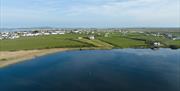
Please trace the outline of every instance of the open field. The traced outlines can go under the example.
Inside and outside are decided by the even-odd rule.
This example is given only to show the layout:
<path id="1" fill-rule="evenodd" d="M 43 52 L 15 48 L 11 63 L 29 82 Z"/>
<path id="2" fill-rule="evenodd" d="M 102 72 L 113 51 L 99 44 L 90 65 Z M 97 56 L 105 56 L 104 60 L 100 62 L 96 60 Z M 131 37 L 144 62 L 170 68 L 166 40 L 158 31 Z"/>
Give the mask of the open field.
<path id="1" fill-rule="evenodd" d="M 56 35 L 42 36 L 26 37 L 22 37 L 17 39 L 11 40 L 10 39 L 4 40 L 0 40 L 0 51 L 11 51 L 26 50 L 41 49 L 60 48 L 74 48 L 93 47 L 114 48 L 112 47 L 120 48 L 127 48 L 131 47 L 134 48 L 138 47 L 139 48 L 143 47 L 144 48 L 148 47 L 149 43 L 148 45 L 147 41 L 160 41 L 163 47 L 175 46 L 179 48 L 180 48 L 180 40 L 175 40 L 175 41 L 164 37 L 164 36 L 157 37 L 150 35 L 147 36 L 147 35 L 139 33 L 129 33 L 127 34 L 119 33 L 111 32 L 108 37 L 101 36 L 97 36 L 95 40 L 90 40 L 86 38 L 89 35 L 81 34 L 74 34 Z M 82 39 L 78 39 L 78 37 L 82 37 Z"/>
<path id="2" fill-rule="evenodd" d="M 127 36 L 129 38 L 141 40 L 148 41 L 158 41 L 162 43 L 163 44 L 165 44 L 162 46 L 167 47 L 168 47 L 172 45 L 177 46 L 179 49 L 180 47 L 180 40 L 172 40 L 167 38 L 163 36 L 158 36 L 160 37 L 156 36 L 148 35 L 148 36 L 141 34 L 131 34 Z"/>
<path id="3" fill-rule="evenodd" d="M 177 46 L 175 47 L 180 48 L 180 40 L 168 40 L 170 41 L 166 41 L 165 44 L 169 46 Z"/>
<path id="4" fill-rule="evenodd" d="M 112 33 L 108 35 L 110 36 L 108 37 L 98 37 L 99 40 L 103 41 L 115 46 L 115 47 L 122 48 L 137 47 L 141 47 L 145 48 L 149 46 L 149 42 L 153 42 L 157 41 L 161 42 L 161 47 L 165 47 L 176 46 L 176 48 L 180 48 L 180 40 L 172 40 L 167 38 L 163 36 L 156 36 L 150 35 L 146 35 L 142 33 L 129 33 L 125 34 L 121 33 Z"/>
<path id="5" fill-rule="evenodd" d="M 129 39 L 121 37 L 100 37 L 99 39 L 102 41 L 106 42 L 113 45 L 114 46 L 120 48 L 127 48 L 132 47 L 130 48 L 134 47 L 132 48 L 138 47 L 142 47 L 140 46 L 145 47 L 146 45 L 144 41 L 142 41 Z"/>
<path id="6" fill-rule="evenodd" d="M 72 39 L 76 39 L 80 36 L 84 36 L 83 35 L 73 34 L 66 34 L 64 35 L 56 35 L 44 36 L 28 37 L 22 37 L 18 39 L 10 40 L 0 40 L 0 51 L 11 51 L 24 50 L 41 49 L 58 48 L 66 48 L 83 47 L 88 47 L 93 46 L 85 43 L 84 43 L 76 41 L 70 40 Z"/>
<path id="7" fill-rule="evenodd" d="M 101 41 L 97 39 L 91 40 L 83 38 L 84 39 L 77 40 L 83 42 L 94 45 L 96 47 L 101 47 L 112 48 L 113 46 L 112 45 L 105 42 Z"/>

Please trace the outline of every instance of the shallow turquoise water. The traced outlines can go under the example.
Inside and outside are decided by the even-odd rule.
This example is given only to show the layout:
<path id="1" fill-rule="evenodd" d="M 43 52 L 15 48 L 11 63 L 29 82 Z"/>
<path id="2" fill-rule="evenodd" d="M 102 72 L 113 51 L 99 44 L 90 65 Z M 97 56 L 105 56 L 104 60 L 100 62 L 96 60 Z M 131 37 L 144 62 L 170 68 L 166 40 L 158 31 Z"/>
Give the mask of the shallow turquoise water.
<path id="1" fill-rule="evenodd" d="M 72 51 L 57 53 L 37 58 L 20 63 L 4 68 L 0 69 L 0 91 L 180 91 L 180 50 L 162 49 L 157 50 L 145 49 L 115 49 L 113 50 L 96 50 L 76 51 Z"/>

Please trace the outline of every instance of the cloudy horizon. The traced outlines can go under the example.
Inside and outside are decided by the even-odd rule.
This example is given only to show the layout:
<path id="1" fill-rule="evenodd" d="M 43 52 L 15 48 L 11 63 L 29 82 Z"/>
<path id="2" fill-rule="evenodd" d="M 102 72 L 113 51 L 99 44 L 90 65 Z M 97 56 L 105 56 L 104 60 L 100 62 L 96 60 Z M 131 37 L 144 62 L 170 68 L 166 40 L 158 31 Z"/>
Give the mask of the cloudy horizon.
<path id="1" fill-rule="evenodd" d="M 180 27 L 180 0 L 1 0 L 1 11 L 0 15 L 1 21 L 1 27 L 41 27 L 45 26 L 52 27 Z"/>

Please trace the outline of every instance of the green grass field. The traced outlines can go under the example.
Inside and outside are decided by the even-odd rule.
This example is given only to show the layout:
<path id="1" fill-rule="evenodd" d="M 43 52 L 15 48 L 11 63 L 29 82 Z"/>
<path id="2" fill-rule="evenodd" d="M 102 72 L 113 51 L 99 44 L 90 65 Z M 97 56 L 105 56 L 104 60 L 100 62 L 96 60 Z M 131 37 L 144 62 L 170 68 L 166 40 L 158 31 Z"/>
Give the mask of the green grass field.
<path id="1" fill-rule="evenodd" d="M 96 37 L 96 39 L 95 40 L 91 40 L 87 39 L 87 35 L 74 34 L 56 35 L 43 36 L 29 37 L 22 37 L 18 39 L 10 40 L 9 39 L 5 40 L 0 40 L 0 51 L 9 51 L 26 50 L 39 49 L 58 48 L 78 48 L 87 47 L 110 48 L 114 47 L 121 48 L 138 48 L 142 47 L 145 48 L 149 46 L 149 44 L 145 41 L 159 41 L 162 43 L 163 47 L 176 46 L 174 47 L 180 48 L 180 40 L 173 41 L 164 37 L 161 37 L 147 36 L 143 34 L 134 33 L 130 33 L 125 35 L 121 33 L 112 33 L 107 37 L 102 36 Z M 83 37 L 83 39 L 78 39 L 78 37 Z"/>
<path id="2" fill-rule="evenodd" d="M 176 48 L 180 48 L 180 40 L 168 40 L 170 41 L 166 41 L 165 44 L 169 46 L 173 46 L 171 45 L 178 47 Z"/>
<path id="3" fill-rule="evenodd" d="M 66 47 L 64 48 L 72 47 L 70 48 L 75 47 L 87 47 L 91 46 L 91 45 L 84 43 L 76 41 L 70 40 L 72 39 L 76 39 L 80 36 L 84 36 L 83 35 L 71 34 L 66 34 L 64 35 L 55 35 L 45 36 L 29 37 L 22 37 L 18 39 L 10 40 L 0 40 L 0 51 L 9 51 L 24 50 L 39 49 L 56 48 L 63 48 Z"/>
<path id="4" fill-rule="evenodd" d="M 163 36 L 158 36 L 160 37 L 150 35 L 148 36 L 144 34 L 140 33 L 129 33 L 125 34 L 121 33 L 113 33 L 108 36 L 110 37 L 105 38 L 107 37 L 100 37 L 99 39 L 101 40 L 109 43 L 116 46 L 117 47 L 127 48 L 130 47 L 143 46 L 143 45 L 145 46 L 150 44 L 145 44 L 146 42 L 144 41 L 157 41 L 161 42 L 163 47 L 169 47 L 171 45 L 175 46 L 179 48 L 180 48 L 180 40 L 173 40 L 166 38 Z"/>
<path id="5" fill-rule="evenodd" d="M 147 41 L 158 41 L 162 43 L 162 44 L 166 44 L 162 46 L 166 47 L 169 47 L 171 45 L 178 46 L 176 47 L 180 48 L 180 40 L 174 40 L 163 37 L 165 36 L 161 36 L 159 37 L 150 35 L 148 36 L 142 34 L 136 35 L 130 34 L 132 35 L 130 35 L 126 36 L 130 38 L 134 39 L 132 38 L 137 39 L 141 39 Z"/>
<path id="6" fill-rule="evenodd" d="M 83 42 L 94 45 L 96 47 L 103 47 L 112 48 L 113 46 L 105 42 L 101 41 L 97 39 L 91 40 L 83 38 L 83 39 L 78 40 L 82 42 Z"/>
<path id="7" fill-rule="evenodd" d="M 100 40 L 108 43 L 111 44 L 116 47 L 122 48 L 137 47 L 142 47 L 140 46 L 145 47 L 146 45 L 144 41 L 142 41 L 134 40 L 121 37 L 115 36 L 117 37 L 113 36 L 115 37 L 99 37 Z"/>

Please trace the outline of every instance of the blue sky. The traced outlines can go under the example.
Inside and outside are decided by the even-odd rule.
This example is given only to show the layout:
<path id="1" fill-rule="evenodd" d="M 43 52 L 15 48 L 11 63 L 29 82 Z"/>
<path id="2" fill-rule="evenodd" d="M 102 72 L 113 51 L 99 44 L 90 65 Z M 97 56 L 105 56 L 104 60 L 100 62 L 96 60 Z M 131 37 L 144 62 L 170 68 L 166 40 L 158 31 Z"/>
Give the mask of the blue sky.
<path id="1" fill-rule="evenodd" d="M 1 20 L 1 27 L 41 27 L 45 26 L 56 27 L 180 27 L 180 0 L 1 0 L 1 11 L 0 16 Z"/>

